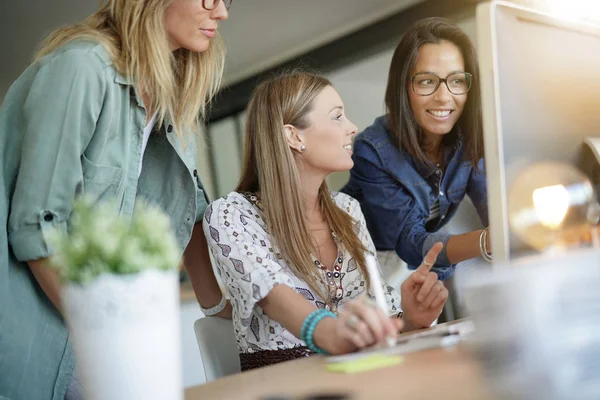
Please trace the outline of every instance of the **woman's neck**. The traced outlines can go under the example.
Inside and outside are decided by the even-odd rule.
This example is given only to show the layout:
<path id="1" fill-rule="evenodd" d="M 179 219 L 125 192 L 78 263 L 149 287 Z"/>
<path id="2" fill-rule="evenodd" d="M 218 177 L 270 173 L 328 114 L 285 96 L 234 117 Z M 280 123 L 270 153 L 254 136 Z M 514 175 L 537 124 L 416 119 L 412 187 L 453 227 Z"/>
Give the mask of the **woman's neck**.
<path id="1" fill-rule="evenodd" d="M 439 164 L 443 162 L 444 155 L 443 150 L 443 135 L 428 135 L 425 140 L 424 151 L 430 161 L 435 164 Z"/>
<path id="2" fill-rule="evenodd" d="M 305 201 L 305 207 L 308 220 L 314 222 L 323 220 L 319 201 L 319 191 L 324 181 L 325 176 L 321 174 L 317 174 L 304 170 L 299 170 L 299 176 L 302 187 L 301 188 L 302 194 Z"/>

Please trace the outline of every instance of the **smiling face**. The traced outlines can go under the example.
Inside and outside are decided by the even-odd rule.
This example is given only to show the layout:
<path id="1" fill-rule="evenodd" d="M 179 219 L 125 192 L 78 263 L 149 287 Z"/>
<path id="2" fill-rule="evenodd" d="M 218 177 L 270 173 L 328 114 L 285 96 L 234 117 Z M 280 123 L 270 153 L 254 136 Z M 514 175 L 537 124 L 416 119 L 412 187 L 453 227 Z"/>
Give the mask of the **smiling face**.
<path id="1" fill-rule="evenodd" d="M 224 20 L 228 18 L 228 12 L 223 1 L 219 1 L 217 7 L 210 11 L 203 8 L 202 4 L 202 0 L 173 0 L 168 7 L 165 13 L 165 26 L 169 40 L 170 46 L 172 51 L 182 48 L 198 53 L 205 51 L 209 48 L 210 41 L 216 34 L 219 20 Z"/>
<path id="2" fill-rule="evenodd" d="M 298 137 L 301 143 L 306 149 L 300 153 L 304 168 L 326 175 L 333 172 L 350 170 L 353 165 L 352 156 L 352 137 L 357 133 L 357 128 L 345 115 L 343 102 L 335 89 L 328 85 L 314 98 L 312 110 L 307 115 L 308 127 L 297 132 Z"/>
<path id="3" fill-rule="evenodd" d="M 434 94 L 427 96 L 419 95 L 413 91 L 411 81 L 407 87 L 411 109 L 417 123 L 422 129 L 428 140 L 436 141 L 442 135 L 448 134 L 452 129 L 462 114 L 467 98 L 467 94 L 457 95 L 450 93 L 447 86 L 442 82 Z M 464 60 L 460 50 L 456 45 L 448 41 L 442 41 L 438 43 L 429 43 L 422 45 L 419 49 L 417 60 L 410 76 L 426 73 L 432 73 L 443 79 L 454 73 L 465 71 Z"/>

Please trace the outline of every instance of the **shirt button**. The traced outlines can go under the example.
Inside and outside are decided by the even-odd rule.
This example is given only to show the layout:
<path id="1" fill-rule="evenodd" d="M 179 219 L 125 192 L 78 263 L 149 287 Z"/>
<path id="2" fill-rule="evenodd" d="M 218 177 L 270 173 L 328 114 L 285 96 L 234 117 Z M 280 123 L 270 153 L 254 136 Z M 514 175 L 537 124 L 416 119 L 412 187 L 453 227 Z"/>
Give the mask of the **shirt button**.
<path id="1" fill-rule="evenodd" d="M 168 125 L 167 130 L 168 133 L 171 133 L 173 131 L 173 127 L 172 125 Z"/>
<path id="2" fill-rule="evenodd" d="M 443 191 L 441 191 L 440 190 L 439 195 L 443 197 L 444 195 Z"/>
<path id="3" fill-rule="evenodd" d="M 194 177 L 197 177 L 198 175 L 197 169 L 196 168 L 193 172 Z"/>
<path id="4" fill-rule="evenodd" d="M 436 172 L 436 175 L 440 175 L 441 173 L 441 171 L 440 170 L 436 170 L 435 174 Z"/>
<path id="5" fill-rule="evenodd" d="M 442 214 L 441 219 L 445 219 L 445 215 L 443 215 Z"/>
<path id="6" fill-rule="evenodd" d="M 43 218 L 44 218 L 44 221 L 49 222 L 53 221 L 53 217 L 54 218 L 52 214 L 50 213 L 46 213 Z"/>

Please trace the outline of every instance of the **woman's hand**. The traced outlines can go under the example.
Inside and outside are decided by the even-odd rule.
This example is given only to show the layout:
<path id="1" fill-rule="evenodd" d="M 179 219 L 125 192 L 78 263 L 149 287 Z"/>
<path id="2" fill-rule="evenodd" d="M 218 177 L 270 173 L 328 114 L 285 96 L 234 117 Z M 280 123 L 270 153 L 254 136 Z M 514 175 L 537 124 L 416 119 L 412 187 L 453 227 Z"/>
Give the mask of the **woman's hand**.
<path id="1" fill-rule="evenodd" d="M 441 281 L 438 280 L 437 274 L 430 271 L 437 257 L 443 248 L 443 243 L 437 243 L 429 250 L 422 263 L 401 285 L 401 307 L 404 312 L 404 318 L 407 330 L 429 327 L 441 313 L 444 305 L 448 297 L 448 292 Z"/>
<path id="2" fill-rule="evenodd" d="M 401 320 L 392 318 L 382 311 L 373 300 L 366 295 L 364 295 L 347 303 L 339 313 L 339 317 L 334 320 L 331 326 L 329 346 L 325 346 L 330 353 L 337 354 L 347 353 L 379 343 L 385 343 L 387 337 L 391 337 L 395 339 L 403 324 Z"/>

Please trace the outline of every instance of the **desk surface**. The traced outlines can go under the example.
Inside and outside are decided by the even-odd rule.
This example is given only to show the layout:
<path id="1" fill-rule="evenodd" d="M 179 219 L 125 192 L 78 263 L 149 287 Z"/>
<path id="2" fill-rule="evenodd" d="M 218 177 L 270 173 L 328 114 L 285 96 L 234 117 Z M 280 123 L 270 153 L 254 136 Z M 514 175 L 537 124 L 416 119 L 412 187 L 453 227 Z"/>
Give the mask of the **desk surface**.
<path id="1" fill-rule="evenodd" d="M 268 396 L 286 396 L 290 398 L 329 393 L 347 393 L 352 400 L 367 399 L 441 399 L 486 400 L 491 398 L 485 387 L 482 373 L 476 363 L 471 359 L 467 348 L 460 344 L 453 347 L 428 350 L 403 355 L 404 362 L 395 366 L 357 374 L 345 374 L 326 372 L 324 357 L 318 356 L 287 362 L 223 378 L 204 385 L 190 388 L 185 391 L 185 400 L 216 399 L 239 399 L 258 400 Z"/>

